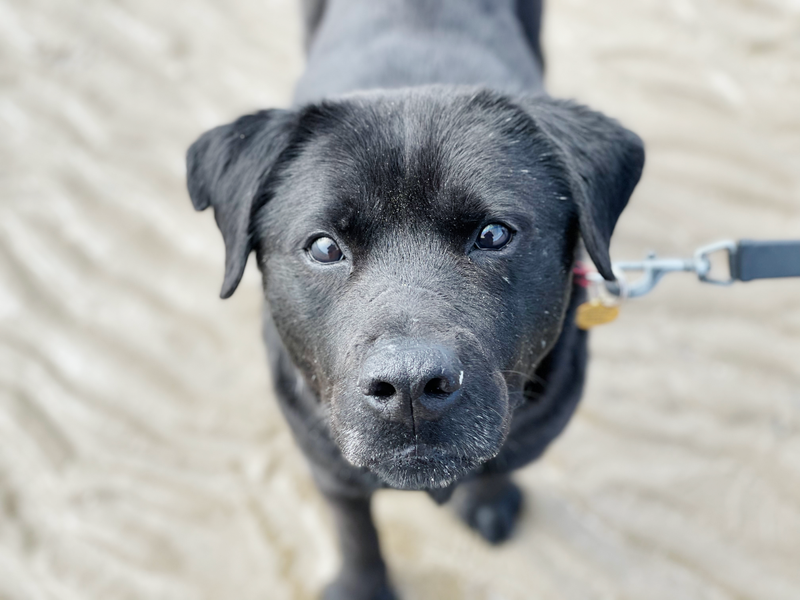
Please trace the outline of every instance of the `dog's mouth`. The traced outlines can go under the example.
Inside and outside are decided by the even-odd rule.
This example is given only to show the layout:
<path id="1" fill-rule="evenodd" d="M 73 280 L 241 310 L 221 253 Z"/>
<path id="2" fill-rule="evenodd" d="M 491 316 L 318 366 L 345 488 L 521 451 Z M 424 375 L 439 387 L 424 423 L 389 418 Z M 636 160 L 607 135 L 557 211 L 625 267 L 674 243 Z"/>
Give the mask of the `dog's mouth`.
<path id="1" fill-rule="evenodd" d="M 344 458 L 352 465 L 367 469 L 379 477 L 387 486 L 398 489 L 419 490 L 443 488 L 468 475 L 482 464 L 497 455 L 508 433 L 510 420 L 509 394 L 505 379 L 472 346 L 458 353 L 458 369 L 432 368 L 430 363 L 447 355 L 437 346 L 408 348 L 397 344 L 380 365 L 384 370 L 375 369 L 359 376 L 376 385 L 354 385 L 345 378 L 331 388 L 331 432 Z M 412 387 L 408 382 L 421 373 L 419 384 Z"/>
<path id="2" fill-rule="evenodd" d="M 370 470 L 377 474 L 381 479 L 393 488 L 409 490 L 436 489 L 445 487 L 468 473 L 480 464 L 480 460 L 470 458 L 454 453 L 453 451 L 422 443 L 414 443 L 395 450 L 391 454 L 378 457 L 369 466 Z"/>

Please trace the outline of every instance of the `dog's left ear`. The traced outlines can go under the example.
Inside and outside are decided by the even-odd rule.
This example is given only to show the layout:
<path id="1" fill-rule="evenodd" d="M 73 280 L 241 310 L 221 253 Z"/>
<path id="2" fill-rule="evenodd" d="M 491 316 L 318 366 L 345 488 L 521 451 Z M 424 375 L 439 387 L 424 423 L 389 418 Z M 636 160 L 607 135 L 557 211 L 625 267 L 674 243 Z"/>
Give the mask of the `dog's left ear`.
<path id="1" fill-rule="evenodd" d="M 566 172 L 571 193 L 577 209 L 581 234 L 588 252 L 598 270 L 606 280 L 614 280 L 609 252 L 610 239 L 617 221 L 640 178 L 644 164 L 644 147 L 641 139 L 614 120 L 575 103 L 542 96 L 523 101 L 522 106 L 554 147 L 558 161 Z"/>
<path id="2" fill-rule="evenodd" d="M 263 185 L 288 143 L 295 128 L 296 116 L 294 112 L 285 110 L 267 110 L 239 118 L 235 122 L 207 131 L 187 151 L 187 186 L 194 208 L 199 211 L 213 205 L 215 219 L 222 234 L 225 246 L 225 275 L 220 296 L 225 299 L 232 295 L 241 280 L 252 245 L 250 227 L 253 201 L 263 190 Z"/>

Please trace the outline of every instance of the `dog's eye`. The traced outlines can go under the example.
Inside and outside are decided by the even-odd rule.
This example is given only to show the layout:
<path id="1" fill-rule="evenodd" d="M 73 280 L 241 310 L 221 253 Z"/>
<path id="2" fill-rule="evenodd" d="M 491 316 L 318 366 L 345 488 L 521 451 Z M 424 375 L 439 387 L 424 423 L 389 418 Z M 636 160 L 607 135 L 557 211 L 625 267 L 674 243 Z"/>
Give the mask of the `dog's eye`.
<path id="1" fill-rule="evenodd" d="M 505 226 L 498 223 L 491 223 L 483 228 L 477 240 L 476 244 L 478 248 L 485 249 L 496 250 L 505 246 L 511 240 L 511 231 Z"/>
<path id="2" fill-rule="evenodd" d="M 309 248 L 309 252 L 314 260 L 321 263 L 330 263 L 337 262 L 343 259 L 343 253 L 335 241 L 328 237 L 323 236 L 314 240 Z"/>

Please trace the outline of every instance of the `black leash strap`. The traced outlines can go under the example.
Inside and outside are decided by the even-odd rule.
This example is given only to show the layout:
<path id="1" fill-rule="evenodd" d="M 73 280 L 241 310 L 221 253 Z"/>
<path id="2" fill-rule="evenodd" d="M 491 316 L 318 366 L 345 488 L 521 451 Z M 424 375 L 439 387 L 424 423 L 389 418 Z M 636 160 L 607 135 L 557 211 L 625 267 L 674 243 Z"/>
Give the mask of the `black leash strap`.
<path id="1" fill-rule="evenodd" d="M 730 267 L 731 277 L 736 280 L 743 281 L 772 278 L 795 277 L 800 277 L 800 240 L 778 241 L 768 241 L 740 240 L 730 254 Z"/>

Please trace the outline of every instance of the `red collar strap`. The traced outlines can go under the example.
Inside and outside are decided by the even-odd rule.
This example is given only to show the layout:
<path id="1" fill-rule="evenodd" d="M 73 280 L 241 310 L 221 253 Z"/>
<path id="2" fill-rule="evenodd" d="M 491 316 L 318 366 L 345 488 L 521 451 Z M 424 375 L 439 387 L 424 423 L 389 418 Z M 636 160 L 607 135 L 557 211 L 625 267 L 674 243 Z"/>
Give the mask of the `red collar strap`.
<path id="1" fill-rule="evenodd" d="M 590 284 L 587 274 L 594 272 L 594 270 L 590 268 L 582 261 L 576 261 L 573 270 L 573 284 L 577 285 L 584 288 L 588 287 Z"/>

